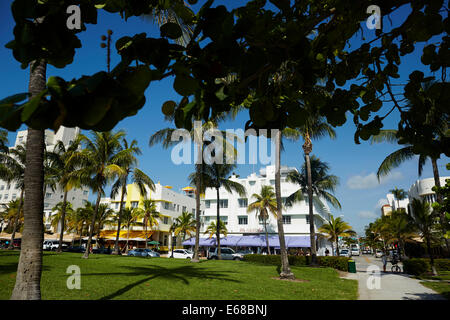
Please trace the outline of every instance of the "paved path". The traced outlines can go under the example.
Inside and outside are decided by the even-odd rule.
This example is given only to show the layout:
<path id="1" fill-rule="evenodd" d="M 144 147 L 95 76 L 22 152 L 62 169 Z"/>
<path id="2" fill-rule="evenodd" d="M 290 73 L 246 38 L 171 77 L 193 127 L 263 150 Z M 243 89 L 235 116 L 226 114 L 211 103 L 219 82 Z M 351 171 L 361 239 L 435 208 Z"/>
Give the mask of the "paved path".
<path id="1" fill-rule="evenodd" d="M 409 276 L 402 273 L 394 273 L 390 272 L 391 264 L 387 265 L 387 272 L 383 273 L 382 263 L 380 258 L 368 255 L 363 255 L 359 257 L 353 257 L 356 263 L 357 274 L 349 272 L 346 278 L 358 280 L 359 288 L 359 300 L 446 300 L 434 291 L 420 284 L 420 280 L 414 279 Z M 368 268 L 372 268 L 380 271 L 379 276 L 369 271 Z"/>

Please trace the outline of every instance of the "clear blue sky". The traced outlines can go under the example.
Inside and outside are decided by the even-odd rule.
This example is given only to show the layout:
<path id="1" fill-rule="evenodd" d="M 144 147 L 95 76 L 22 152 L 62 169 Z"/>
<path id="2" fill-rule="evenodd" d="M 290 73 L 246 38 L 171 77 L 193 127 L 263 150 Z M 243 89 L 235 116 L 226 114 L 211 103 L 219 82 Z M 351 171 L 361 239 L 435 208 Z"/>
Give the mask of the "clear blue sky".
<path id="1" fill-rule="evenodd" d="M 407 189 L 417 180 L 417 161 L 413 160 L 405 163 L 379 184 L 374 176 L 379 165 L 386 155 L 396 150 L 398 146 L 389 144 L 371 145 L 365 142 L 359 145 L 355 144 L 353 138 L 355 128 L 351 119 L 344 126 L 336 128 L 337 140 L 324 139 L 313 143 L 313 154 L 330 164 L 332 174 L 339 176 L 341 182 L 335 194 L 342 204 L 342 211 L 332 209 L 333 215 L 342 215 L 360 233 L 364 230 L 364 226 L 380 215 L 379 200 L 384 199 L 389 189 L 396 187 Z M 125 119 L 117 125 L 115 129 L 125 129 L 129 140 L 137 139 L 143 153 L 139 158 L 140 168 L 150 175 L 155 182 L 173 186 L 176 191 L 187 185 L 187 175 L 193 171 L 193 165 L 174 165 L 170 159 L 171 150 L 164 150 L 158 146 L 150 148 L 148 142 L 150 135 L 158 130 L 171 125 L 164 120 L 161 110 L 161 104 L 170 99 L 179 101 L 179 97 L 172 88 L 172 78 L 151 84 L 146 93 L 147 103 L 136 116 Z M 84 75 L 88 75 L 106 69 L 106 58 L 105 49 L 100 48 L 100 37 L 109 29 L 113 30 L 113 42 L 123 36 L 144 32 L 155 37 L 159 36 L 159 29 L 149 21 L 138 18 L 130 18 L 127 23 L 118 16 L 100 11 L 98 25 L 88 25 L 87 31 L 79 34 L 83 47 L 77 50 L 74 63 L 63 69 L 57 69 L 49 66 L 47 76 L 60 76 L 68 80 Z M 12 57 L 12 52 L 3 46 L 13 38 L 12 34 L 14 23 L 10 10 L 11 0 L 1 0 L 0 5 L 0 69 L 1 75 L 0 98 L 13 94 L 27 91 L 29 71 L 20 69 L 20 64 Z M 282 156 L 282 164 L 299 168 L 303 160 L 301 141 L 295 143 L 285 142 L 285 150 Z M 400 71 L 401 77 L 397 83 L 404 83 L 409 73 L 417 68 L 429 74 L 427 69 L 420 65 L 420 51 L 404 57 Z M 243 128 L 248 118 L 248 112 L 243 112 L 234 120 L 222 124 L 221 128 Z M 235 171 L 243 177 L 251 173 L 253 168 L 259 171 L 260 165 L 240 165 Z M 397 25 L 403 21 L 410 9 L 404 7 L 400 13 L 392 18 L 392 24 Z M 393 112 L 385 123 L 385 128 L 395 128 L 399 115 Z M 446 158 L 438 161 L 441 176 L 450 175 L 444 165 L 450 160 Z M 432 177 L 432 170 L 429 162 L 424 169 L 423 178 Z M 362 22 L 366 39 L 373 37 L 375 30 L 368 30 Z M 112 56 L 112 67 L 120 60 L 114 50 Z M 9 134 L 11 144 L 15 139 L 15 132 Z M 353 42 L 357 45 L 361 38 L 360 33 Z M 384 105 L 382 110 L 390 110 L 391 104 Z M 198 4 L 192 7 L 195 12 L 200 8 Z M 227 1 L 217 1 L 218 5 Z M 236 6 L 239 1 L 232 1 Z"/>

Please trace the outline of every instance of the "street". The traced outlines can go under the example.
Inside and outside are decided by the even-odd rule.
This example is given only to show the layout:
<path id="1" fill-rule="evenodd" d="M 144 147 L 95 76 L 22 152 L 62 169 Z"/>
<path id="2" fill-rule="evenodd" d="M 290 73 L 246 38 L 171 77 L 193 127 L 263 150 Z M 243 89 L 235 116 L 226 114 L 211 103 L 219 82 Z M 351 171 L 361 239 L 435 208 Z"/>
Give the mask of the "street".
<path id="1" fill-rule="evenodd" d="M 347 278 L 358 280 L 358 284 L 359 300 L 445 300 L 444 298 L 432 290 L 420 284 L 420 280 L 414 279 L 408 275 L 401 273 L 391 273 L 391 264 L 389 261 L 386 268 L 387 273 L 384 273 L 381 258 L 376 258 L 372 255 L 362 255 L 351 257 L 355 260 L 357 273 L 349 273 Z M 399 263 L 401 270 L 403 272 L 403 265 Z"/>

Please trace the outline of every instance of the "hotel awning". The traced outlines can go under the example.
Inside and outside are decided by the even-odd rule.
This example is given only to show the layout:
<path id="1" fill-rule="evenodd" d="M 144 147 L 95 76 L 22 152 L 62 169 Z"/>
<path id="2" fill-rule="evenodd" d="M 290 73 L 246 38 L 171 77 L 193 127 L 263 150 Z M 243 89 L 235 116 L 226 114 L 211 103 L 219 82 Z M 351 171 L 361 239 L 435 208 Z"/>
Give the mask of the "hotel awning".
<path id="1" fill-rule="evenodd" d="M 146 233 L 148 238 L 155 232 L 153 231 L 147 231 L 147 233 L 144 232 L 146 231 L 140 230 L 131 230 L 130 229 L 129 234 L 127 230 L 121 230 L 119 234 L 119 240 L 122 241 L 126 241 L 128 237 L 129 242 L 130 241 L 145 241 L 146 239 Z M 104 230 L 100 232 L 100 238 L 102 238 L 108 240 L 116 240 L 117 230 Z"/>

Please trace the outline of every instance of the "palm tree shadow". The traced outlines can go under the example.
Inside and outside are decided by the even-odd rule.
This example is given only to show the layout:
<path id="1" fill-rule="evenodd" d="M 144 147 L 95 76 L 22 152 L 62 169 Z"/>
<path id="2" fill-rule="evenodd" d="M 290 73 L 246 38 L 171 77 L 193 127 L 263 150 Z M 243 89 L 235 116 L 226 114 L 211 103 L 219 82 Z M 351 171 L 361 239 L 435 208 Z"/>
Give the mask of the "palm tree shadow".
<path id="1" fill-rule="evenodd" d="M 147 267 L 124 267 L 131 272 L 109 273 L 96 273 L 86 274 L 83 276 L 95 276 L 99 275 L 118 276 L 138 276 L 147 275 L 149 276 L 128 285 L 104 297 L 100 298 L 100 300 L 108 300 L 120 296 L 135 287 L 150 280 L 157 278 L 161 278 L 169 280 L 181 280 L 186 285 L 190 285 L 189 278 L 203 279 L 201 280 L 212 279 L 233 282 L 241 282 L 241 281 L 229 278 L 227 273 L 224 271 L 212 271 L 212 270 L 199 267 L 195 267 L 190 265 L 174 268 L 166 268 L 164 267 L 151 265 Z"/>

